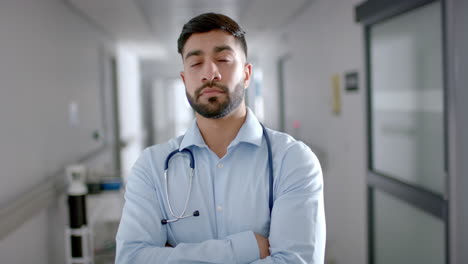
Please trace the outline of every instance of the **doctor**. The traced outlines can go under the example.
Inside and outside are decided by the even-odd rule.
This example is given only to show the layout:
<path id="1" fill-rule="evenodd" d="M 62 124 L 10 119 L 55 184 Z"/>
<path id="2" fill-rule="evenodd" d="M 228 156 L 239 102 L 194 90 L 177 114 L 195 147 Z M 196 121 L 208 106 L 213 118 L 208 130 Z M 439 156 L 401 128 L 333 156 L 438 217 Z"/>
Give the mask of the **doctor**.
<path id="1" fill-rule="evenodd" d="M 168 142 L 147 148 L 136 162 L 128 179 L 125 196 L 126 200 L 117 236 L 117 251 L 116 264 L 158 263 L 305 263 L 324 264 L 325 226 L 322 173 L 318 159 L 306 145 L 283 133 L 264 128 L 245 104 L 244 95 L 251 79 L 252 65 L 247 62 L 247 46 L 243 31 L 235 21 L 221 14 L 208 13 L 197 16 L 184 25 L 178 41 L 178 49 L 183 61 L 183 70 L 180 75 L 185 85 L 187 98 L 196 113 L 196 118 L 185 134 Z"/>

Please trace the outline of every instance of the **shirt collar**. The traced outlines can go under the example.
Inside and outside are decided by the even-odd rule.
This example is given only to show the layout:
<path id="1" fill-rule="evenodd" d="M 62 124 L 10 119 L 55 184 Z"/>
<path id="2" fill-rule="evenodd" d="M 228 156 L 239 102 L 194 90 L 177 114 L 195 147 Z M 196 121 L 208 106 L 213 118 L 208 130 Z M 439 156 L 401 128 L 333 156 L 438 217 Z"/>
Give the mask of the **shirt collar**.
<path id="1" fill-rule="evenodd" d="M 240 143 L 240 142 L 244 142 L 259 146 L 261 145 L 263 134 L 262 126 L 256 117 L 250 109 L 251 108 L 247 108 L 247 114 L 246 119 L 244 123 L 241 127 L 236 137 L 230 144 L 227 148 L 233 147 Z M 194 119 L 191 125 L 188 129 L 183 138 L 180 144 L 179 150 L 182 150 L 191 146 L 207 147 L 200 132 L 195 119 Z"/>
<path id="2" fill-rule="evenodd" d="M 199 130 L 198 126 L 196 122 L 196 118 L 192 122 L 192 123 L 186 132 L 180 144 L 179 151 L 183 151 L 182 150 L 191 146 L 206 147 L 208 147 L 207 146 Z"/>

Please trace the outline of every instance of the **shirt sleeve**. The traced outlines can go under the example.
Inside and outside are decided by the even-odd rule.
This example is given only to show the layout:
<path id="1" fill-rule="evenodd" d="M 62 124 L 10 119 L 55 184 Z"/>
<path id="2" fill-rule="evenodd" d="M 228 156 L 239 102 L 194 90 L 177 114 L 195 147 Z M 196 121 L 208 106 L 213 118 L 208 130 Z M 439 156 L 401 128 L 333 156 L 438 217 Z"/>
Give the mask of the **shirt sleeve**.
<path id="1" fill-rule="evenodd" d="M 275 181 L 276 195 L 272 211 L 270 233 L 269 237 L 270 247 L 270 256 L 264 259 L 254 261 L 252 264 L 286 263 L 291 264 L 299 263 L 320 264 L 324 263 L 326 232 L 325 218 L 323 196 L 323 180 L 321 168 L 318 160 L 314 153 L 304 144 L 300 142 L 296 142 L 293 146 L 288 149 L 286 153 L 282 158 L 280 165 L 280 173 Z"/>
<path id="2" fill-rule="evenodd" d="M 125 203 L 116 239 L 117 248 L 116 253 L 116 264 L 120 264 L 176 263 L 180 264 L 187 263 L 249 263 L 259 259 L 259 251 L 255 236 L 251 230 L 231 235 L 222 240 L 209 240 L 198 243 L 180 243 L 174 248 L 165 247 L 167 240 L 167 228 L 161 224 L 160 202 L 156 193 L 155 186 L 150 175 L 149 162 L 145 160 L 144 153 L 135 164 L 128 179 L 125 195 Z"/>

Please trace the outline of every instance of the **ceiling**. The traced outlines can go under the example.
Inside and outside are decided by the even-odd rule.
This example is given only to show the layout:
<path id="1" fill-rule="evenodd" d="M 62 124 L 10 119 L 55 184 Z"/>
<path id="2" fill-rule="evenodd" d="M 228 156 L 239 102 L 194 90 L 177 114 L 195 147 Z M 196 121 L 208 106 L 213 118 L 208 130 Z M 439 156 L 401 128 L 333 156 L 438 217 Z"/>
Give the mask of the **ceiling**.
<path id="1" fill-rule="evenodd" d="M 247 37 L 249 44 L 249 50 L 255 52 L 255 39 L 277 28 L 285 25 L 309 5 L 314 0 L 172 0 L 66 0 L 80 12 L 91 20 L 100 28 L 111 36 L 121 45 L 132 50 L 143 60 L 151 72 L 155 67 L 161 76 L 178 74 L 180 67 L 180 62 L 175 62 L 177 57 L 176 41 L 182 27 L 190 18 L 205 12 L 217 12 L 226 14 L 236 20 L 247 33 Z"/>

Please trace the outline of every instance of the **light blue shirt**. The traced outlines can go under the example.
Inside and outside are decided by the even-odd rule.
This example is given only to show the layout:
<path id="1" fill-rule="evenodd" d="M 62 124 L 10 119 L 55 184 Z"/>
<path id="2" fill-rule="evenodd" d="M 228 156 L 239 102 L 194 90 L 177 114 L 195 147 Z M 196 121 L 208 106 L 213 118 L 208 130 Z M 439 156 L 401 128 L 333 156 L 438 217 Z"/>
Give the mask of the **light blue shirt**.
<path id="1" fill-rule="evenodd" d="M 246 120 L 235 139 L 231 142 L 224 157 L 220 158 L 208 148 L 202 137 L 195 120 L 184 136 L 147 148 L 136 162 L 128 179 L 125 196 L 125 204 L 117 236 L 117 251 L 116 264 L 183 263 L 288 263 L 306 263 L 323 264 L 326 232 L 323 198 L 323 182 L 320 164 L 313 152 L 304 144 L 283 133 L 267 129 L 271 141 L 274 175 L 273 194 L 274 204 L 270 219 L 269 200 L 269 183 L 267 145 L 260 124 L 249 108 Z M 195 172 L 186 215 L 199 209 L 200 216 L 187 218 L 165 225 L 160 224 L 162 219 L 172 219 L 166 199 L 164 172 L 164 161 L 173 150 L 191 149 L 195 160 Z M 168 178 L 169 199 L 175 215 L 180 215 L 183 210 L 189 187 L 189 159 L 187 154 L 176 154 L 169 163 Z M 269 239 L 271 256 L 264 259 L 259 259 L 259 251 L 254 232 Z M 167 242 L 175 248 L 164 247 Z"/>

